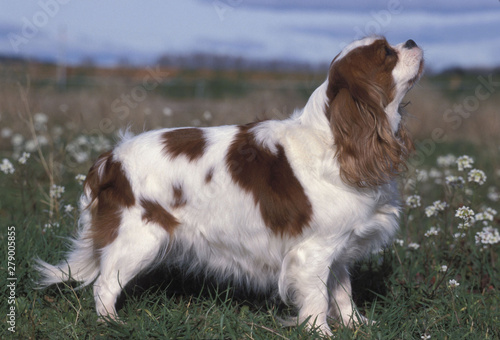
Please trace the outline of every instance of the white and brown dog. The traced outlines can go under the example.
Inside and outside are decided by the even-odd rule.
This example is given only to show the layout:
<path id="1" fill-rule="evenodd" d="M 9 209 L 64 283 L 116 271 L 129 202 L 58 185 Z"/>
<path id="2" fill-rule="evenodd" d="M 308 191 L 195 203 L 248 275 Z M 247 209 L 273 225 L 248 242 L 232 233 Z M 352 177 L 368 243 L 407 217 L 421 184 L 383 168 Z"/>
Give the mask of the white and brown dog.
<path id="1" fill-rule="evenodd" d="M 283 121 L 270 120 L 239 126 L 164 129 L 143 133 L 135 137 L 125 137 L 114 149 L 100 156 L 88 173 L 80 203 L 81 212 L 79 232 L 66 259 L 54 266 L 38 259 L 37 266 L 43 277 L 39 283 L 44 286 L 68 280 L 80 281 L 84 286 L 93 283 L 97 314 L 104 316 L 116 317 L 115 302 L 123 287 L 134 277 L 160 263 L 179 266 L 189 272 L 199 272 L 258 291 L 277 289 L 282 299 L 298 308 L 298 322 L 308 319 L 326 334 L 332 334 L 326 320 L 331 317 L 346 325 L 365 319 L 358 314 L 352 300 L 348 268 L 352 262 L 389 242 L 398 227 L 399 202 L 394 179 L 401 170 L 412 146 L 402 122 L 399 107 L 404 96 L 420 77 L 423 69 L 423 52 L 412 39 L 393 47 L 382 37 L 370 37 L 349 44 L 331 63 L 328 78 L 311 96 L 305 107 Z"/>

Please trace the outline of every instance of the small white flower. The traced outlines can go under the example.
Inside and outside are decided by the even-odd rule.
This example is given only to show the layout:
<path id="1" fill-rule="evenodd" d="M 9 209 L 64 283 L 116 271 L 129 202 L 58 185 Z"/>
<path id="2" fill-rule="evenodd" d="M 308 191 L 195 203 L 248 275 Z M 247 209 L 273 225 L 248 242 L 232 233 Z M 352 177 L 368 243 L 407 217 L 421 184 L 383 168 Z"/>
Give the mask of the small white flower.
<path id="1" fill-rule="evenodd" d="M 427 217 L 436 216 L 447 207 L 447 203 L 438 200 L 433 203 L 434 204 L 425 208 L 425 213 Z"/>
<path id="2" fill-rule="evenodd" d="M 396 239 L 395 238 L 394 243 L 400 245 L 398 246 L 402 246 L 404 245 L 404 241 L 401 239 Z"/>
<path id="3" fill-rule="evenodd" d="M 492 245 L 500 242 L 500 234 L 498 230 L 498 229 L 497 229 L 490 226 L 482 228 L 482 231 L 476 233 L 475 238 L 476 244 Z"/>
<path id="4" fill-rule="evenodd" d="M 460 156 L 456 161 L 457 166 L 459 171 L 463 171 L 466 169 L 472 168 L 474 161 L 470 156 L 464 155 L 462 156 Z"/>
<path id="5" fill-rule="evenodd" d="M 423 169 L 416 169 L 416 177 L 417 181 L 421 182 L 425 182 L 428 180 L 429 176 L 429 174 L 427 170 Z"/>
<path id="6" fill-rule="evenodd" d="M 162 111 L 165 116 L 167 117 L 171 117 L 173 115 L 173 111 L 172 109 L 168 107 L 164 107 Z"/>
<path id="7" fill-rule="evenodd" d="M 203 117 L 205 120 L 210 121 L 213 117 L 211 112 L 207 110 L 208 111 L 206 111 L 203 113 Z"/>
<path id="8" fill-rule="evenodd" d="M 449 268 L 445 265 L 442 265 L 440 268 L 440 272 L 446 272 L 448 269 Z"/>
<path id="9" fill-rule="evenodd" d="M 421 197 L 418 195 L 410 195 L 412 196 L 408 196 L 406 200 L 406 205 L 410 207 L 411 208 L 417 208 L 421 206 Z"/>
<path id="10" fill-rule="evenodd" d="M 490 221 L 490 222 L 494 221 L 494 217 L 497 213 L 494 209 L 488 208 L 484 211 L 479 213 L 478 212 L 475 216 L 475 220 L 478 221 Z"/>
<path id="11" fill-rule="evenodd" d="M 437 165 L 440 167 L 444 167 L 446 168 L 450 167 L 456 163 L 456 158 L 453 154 L 449 154 L 444 156 L 439 156 L 437 159 Z"/>
<path id="12" fill-rule="evenodd" d="M 470 182 L 474 182 L 480 185 L 483 185 L 486 181 L 487 177 L 483 170 L 473 169 L 468 173 L 468 181 Z"/>
<path id="13" fill-rule="evenodd" d="M 438 234 L 440 230 L 440 229 L 435 227 L 431 227 L 424 235 L 426 237 L 434 236 L 438 235 Z"/>
<path id="14" fill-rule="evenodd" d="M 26 163 L 29 158 L 31 154 L 26 152 L 23 152 L 22 156 L 19 158 L 18 162 L 21 164 L 26 164 Z"/>
<path id="15" fill-rule="evenodd" d="M 435 168 L 431 168 L 429 172 L 429 177 L 434 179 L 441 178 L 443 175 L 443 173 L 437 169 Z"/>
<path id="16" fill-rule="evenodd" d="M 427 340 L 431 339 L 431 336 L 428 334 L 426 333 L 422 335 L 421 338 L 423 340 Z"/>
<path id="17" fill-rule="evenodd" d="M 446 184 L 447 184 L 453 187 L 462 187 L 465 182 L 464 178 L 461 176 L 454 176 L 450 175 L 452 176 L 446 176 L 445 180 Z"/>
<path id="18" fill-rule="evenodd" d="M 458 224 L 457 228 L 460 230 L 465 230 L 469 229 L 472 225 L 472 224 L 469 220 L 468 222 L 460 223 Z"/>
<path id="19" fill-rule="evenodd" d="M 50 190 L 50 196 L 51 198 L 55 198 L 57 199 L 61 197 L 65 190 L 64 186 L 60 186 L 53 184 Z"/>
<path id="20" fill-rule="evenodd" d="M 489 189 L 488 187 L 488 191 L 487 195 L 488 199 L 494 202 L 496 202 L 500 200 L 500 194 L 497 189 L 496 187 L 490 187 Z"/>
<path id="21" fill-rule="evenodd" d="M 461 218 L 462 219 L 466 222 L 473 222 L 475 214 L 473 210 L 468 207 L 464 206 L 458 208 L 456 212 L 455 217 Z"/>
<path id="22" fill-rule="evenodd" d="M 73 211 L 74 209 L 74 207 L 72 205 L 68 204 L 69 205 L 65 205 L 64 208 L 65 212 L 69 213 Z"/>
<path id="23" fill-rule="evenodd" d="M 46 223 L 42 229 L 42 233 L 43 231 L 44 233 L 48 230 L 54 228 L 58 228 L 60 226 L 58 222 L 54 222 L 52 223 Z"/>
<path id="24" fill-rule="evenodd" d="M 48 121 L 48 117 L 46 114 L 42 113 L 35 113 L 33 116 L 34 127 L 36 131 L 44 130 L 46 129 L 46 125 Z"/>
<path id="25" fill-rule="evenodd" d="M 19 147 L 23 144 L 24 140 L 24 137 L 20 134 L 16 133 L 18 134 L 14 134 L 11 139 L 11 144 L 15 147 Z"/>
<path id="26" fill-rule="evenodd" d="M 455 279 L 451 279 L 450 281 L 449 279 L 448 286 L 450 288 L 455 288 L 459 286 L 460 285 Z"/>
<path id="27" fill-rule="evenodd" d="M 408 243 L 408 248 L 415 250 L 419 249 L 420 247 L 420 245 L 416 243 L 410 243 L 409 245 Z"/>
<path id="28" fill-rule="evenodd" d="M 452 236 L 456 239 L 463 238 L 467 235 L 464 233 L 463 233 L 457 232 L 459 233 L 456 233 Z"/>
<path id="29" fill-rule="evenodd" d="M 11 137 L 13 133 L 12 129 L 8 128 L 9 127 L 5 127 L 1 129 L 0 136 L 3 138 L 9 138 Z"/>
<path id="30" fill-rule="evenodd" d="M 5 174 L 11 174 L 15 172 L 15 169 L 12 164 L 8 159 L 4 158 L 2 161 L 2 163 L 0 165 L 0 171 L 1 171 Z"/>
<path id="31" fill-rule="evenodd" d="M 79 174 L 75 176 L 75 178 L 81 186 L 83 184 L 86 179 L 86 176 L 82 174 Z"/>

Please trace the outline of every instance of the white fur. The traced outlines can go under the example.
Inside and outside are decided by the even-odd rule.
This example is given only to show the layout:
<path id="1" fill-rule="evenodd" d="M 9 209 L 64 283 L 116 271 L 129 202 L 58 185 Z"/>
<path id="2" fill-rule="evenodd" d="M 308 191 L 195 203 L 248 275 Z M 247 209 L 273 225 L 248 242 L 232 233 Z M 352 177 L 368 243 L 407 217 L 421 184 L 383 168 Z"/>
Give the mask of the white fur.
<path id="1" fill-rule="evenodd" d="M 203 128 L 208 144 L 202 157 L 191 162 L 184 156 L 169 158 L 162 156 L 161 134 L 169 129 L 147 132 L 135 137 L 126 136 L 113 151 L 113 158 L 121 162 L 136 198 L 142 197 L 156 201 L 164 207 L 172 207 L 172 185 L 181 184 L 187 205 L 168 210 L 180 223 L 171 235 L 155 223 L 146 223 L 141 219 L 142 207 L 138 204 L 124 210 L 118 236 L 113 242 L 102 249 L 98 257 L 94 255 L 89 237 L 91 218 L 88 208 L 91 192 L 85 192 L 81 200 L 80 231 L 67 260 L 54 267 L 38 259 L 38 269 L 44 276 L 41 285 L 48 285 L 72 278 L 86 285 L 95 280 L 94 292 L 98 314 L 115 316 L 115 301 L 121 290 L 135 275 L 159 262 L 181 265 L 188 272 L 204 272 L 222 280 L 228 279 L 252 289 L 262 291 L 276 288 L 283 299 L 297 307 L 299 322 L 312 315 L 309 322 L 320 326 L 324 333 L 331 334 L 326 318 L 332 317 L 347 325 L 359 318 L 352 302 L 348 266 L 354 261 L 389 242 L 398 227 L 399 204 L 396 187 L 393 182 L 374 189 L 360 189 L 345 184 L 339 177 L 339 166 L 336 160 L 332 133 L 324 111 L 327 101 L 325 81 L 312 95 L 304 108 L 283 121 L 264 121 L 253 128 L 258 142 L 275 154 L 277 144 L 282 145 L 293 172 L 303 187 L 312 207 L 313 215 L 309 226 L 296 236 L 274 234 L 265 224 L 252 196 L 234 183 L 226 167 L 225 156 L 238 128 L 234 126 Z M 396 83 L 401 84 L 411 78 L 417 69 L 411 56 L 398 45 L 402 60 L 393 73 Z M 397 99 L 388 106 L 387 113 L 394 128 L 399 124 L 398 105 L 407 89 L 398 86 Z M 340 59 L 354 48 L 372 43 L 373 37 L 351 44 L 340 55 Z M 212 180 L 207 184 L 204 175 L 214 168 Z M 103 163 L 99 172 L 102 177 Z"/>

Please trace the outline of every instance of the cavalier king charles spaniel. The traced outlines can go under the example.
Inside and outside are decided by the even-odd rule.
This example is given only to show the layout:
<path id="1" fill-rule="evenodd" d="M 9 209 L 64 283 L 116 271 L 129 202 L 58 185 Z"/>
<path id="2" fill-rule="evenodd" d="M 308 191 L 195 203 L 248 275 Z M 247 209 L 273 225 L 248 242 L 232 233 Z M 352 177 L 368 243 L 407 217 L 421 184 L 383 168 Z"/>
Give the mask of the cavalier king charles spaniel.
<path id="1" fill-rule="evenodd" d="M 81 214 L 78 234 L 66 259 L 54 266 L 37 259 L 36 266 L 42 277 L 39 283 L 42 287 L 68 280 L 80 281 L 83 286 L 93 283 L 96 310 L 100 316 L 116 318 L 115 303 L 124 286 L 135 277 L 159 264 L 180 268 L 187 273 L 199 273 L 259 292 L 275 290 L 284 301 L 297 308 L 299 323 L 306 320 L 330 335 L 329 318 L 348 326 L 368 320 L 359 314 L 352 300 L 348 265 L 388 243 L 397 230 L 400 205 L 395 179 L 405 167 L 405 161 L 413 147 L 401 119 L 400 102 L 423 72 L 423 52 L 412 39 L 392 47 L 383 37 L 368 37 L 350 44 L 332 61 L 326 81 L 314 91 L 304 108 L 295 112 L 286 120 L 269 120 L 238 126 L 171 128 L 146 132 L 134 137 L 127 136 L 112 150 L 101 155 L 89 170 L 80 201 Z"/>

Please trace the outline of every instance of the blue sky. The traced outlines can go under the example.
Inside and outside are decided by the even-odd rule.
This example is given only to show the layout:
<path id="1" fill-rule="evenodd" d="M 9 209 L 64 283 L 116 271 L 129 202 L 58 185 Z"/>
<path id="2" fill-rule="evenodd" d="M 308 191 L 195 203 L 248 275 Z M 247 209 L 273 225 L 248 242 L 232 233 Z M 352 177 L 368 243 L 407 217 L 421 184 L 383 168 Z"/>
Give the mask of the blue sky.
<path id="1" fill-rule="evenodd" d="M 63 55 L 67 61 L 73 63 L 89 58 L 99 63 L 111 65 L 124 58 L 135 64 L 153 64 L 161 54 L 187 54 L 195 52 L 226 54 L 256 59 L 298 60 L 312 63 L 329 62 L 348 42 L 373 33 L 385 35 L 391 43 L 395 44 L 411 38 L 424 48 L 428 65 L 436 70 L 452 67 L 500 67 L 500 0 L 449 0 L 445 1 L 389 0 L 384 1 L 354 0 L 345 1 L 313 0 L 306 1 L 292 0 L 130 0 L 126 1 L 70 0 L 0 1 L 0 54 L 31 56 L 54 60 Z"/>

